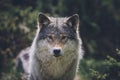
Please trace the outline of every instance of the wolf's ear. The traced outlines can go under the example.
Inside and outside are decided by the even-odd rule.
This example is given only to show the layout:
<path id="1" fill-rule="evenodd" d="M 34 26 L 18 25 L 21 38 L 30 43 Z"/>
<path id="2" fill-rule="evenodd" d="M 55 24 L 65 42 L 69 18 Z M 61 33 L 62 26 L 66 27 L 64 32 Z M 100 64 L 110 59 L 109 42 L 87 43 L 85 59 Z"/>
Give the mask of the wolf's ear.
<path id="1" fill-rule="evenodd" d="M 74 28 L 76 31 L 77 27 L 79 27 L 79 15 L 77 14 L 72 15 L 74 16 L 70 16 L 66 22 L 67 25 Z"/>
<path id="2" fill-rule="evenodd" d="M 48 25 L 50 22 L 49 18 L 45 15 L 43 13 L 39 13 L 38 20 L 38 22 L 40 27 L 44 25 Z"/>

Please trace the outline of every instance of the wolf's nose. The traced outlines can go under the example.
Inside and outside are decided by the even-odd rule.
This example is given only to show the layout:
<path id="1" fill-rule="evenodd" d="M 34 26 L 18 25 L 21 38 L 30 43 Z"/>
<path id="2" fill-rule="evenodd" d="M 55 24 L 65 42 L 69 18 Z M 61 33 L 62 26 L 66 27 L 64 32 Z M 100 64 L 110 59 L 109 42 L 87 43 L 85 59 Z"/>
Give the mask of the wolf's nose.
<path id="1" fill-rule="evenodd" d="M 55 57 L 59 57 L 60 55 L 61 50 L 60 49 L 57 49 L 53 50 L 53 52 Z"/>

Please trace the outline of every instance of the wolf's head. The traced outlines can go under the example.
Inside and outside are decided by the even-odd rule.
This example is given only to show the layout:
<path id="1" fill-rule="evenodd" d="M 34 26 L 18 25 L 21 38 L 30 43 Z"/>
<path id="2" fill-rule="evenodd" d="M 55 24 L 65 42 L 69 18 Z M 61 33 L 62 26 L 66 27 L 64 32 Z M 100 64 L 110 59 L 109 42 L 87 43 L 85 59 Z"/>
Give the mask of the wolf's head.
<path id="1" fill-rule="evenodd" d="M 39 28 L 38 33 L 36 41 L 37 40 L 38 47 L 39 45 L 42 49 L 44 46 L 44 51 L 46 50 L 50 52 L 50 54 L 55 56 L 56 57 L 60 57 L 58 56 L 64 55 L 65 51 L 64 53 L 65 49 L 66 51 L 70 49 L 74 51 L 75 48 L 77 47 L 78 41 L 77 31 L 79 26 L 79 16 L 76 14 L 73 15 L 73 16 L 62 18 L 57 18 L 49 17 L 41 13 L 40 12 L 38 19 L 38 30 Z M 40 52 L 42 52 L 41 50 Z"/>

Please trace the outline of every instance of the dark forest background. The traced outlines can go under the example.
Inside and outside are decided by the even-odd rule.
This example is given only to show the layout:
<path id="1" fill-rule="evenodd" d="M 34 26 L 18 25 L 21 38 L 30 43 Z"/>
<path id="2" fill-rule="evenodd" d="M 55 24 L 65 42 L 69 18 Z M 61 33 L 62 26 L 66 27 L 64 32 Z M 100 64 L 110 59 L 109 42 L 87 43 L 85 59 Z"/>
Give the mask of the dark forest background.
<path id="1" fill-rule="evenodd" d="M 32 39 L 33 41 L 34 34 L 37 28 L 36 29 L 37 21 L 37 17 L 39 12 L 42 12 L 48 15 L 53 16 L 69 16 L 73 14 L 79 14 L 80 18 L 80 33 L 83 43 L 84 53 L 84 57 L 82 61 L 81 61 L 79 73 L 80 73 L 81 80 L 120 80 L 120 28 L 120 0 L 0 0 L 0 80 L 19 80 L 18 77 L 17 73 L 14 71 L 13 66 L 13 61 L 20 51 L 25 48 L 31 45 Z"/>

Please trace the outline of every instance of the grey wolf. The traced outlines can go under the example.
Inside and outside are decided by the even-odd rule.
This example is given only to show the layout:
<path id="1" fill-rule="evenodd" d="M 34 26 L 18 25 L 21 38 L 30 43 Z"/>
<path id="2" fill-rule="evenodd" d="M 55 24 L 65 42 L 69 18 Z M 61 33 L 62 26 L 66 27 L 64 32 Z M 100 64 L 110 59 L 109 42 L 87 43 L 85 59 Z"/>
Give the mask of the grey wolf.
<path id="1" fill-rule="evenodd" d="M 29 53 L 30 58 L 29 65 L 30 65 L 29 70 L 29 76 L 28 80 L 74 80 L 78 68 L 79 62 L 83 55 L 81 47 L 82 42 L 79 35 L 79 16 L 76 14 L 73 15 L 69 17 L 49 17 L 47 16 L 42 13 L 40 13 L 38 17 L 38 28 L 34 39 L 31 47 L 30 54 Z"/>

